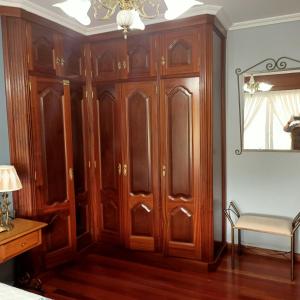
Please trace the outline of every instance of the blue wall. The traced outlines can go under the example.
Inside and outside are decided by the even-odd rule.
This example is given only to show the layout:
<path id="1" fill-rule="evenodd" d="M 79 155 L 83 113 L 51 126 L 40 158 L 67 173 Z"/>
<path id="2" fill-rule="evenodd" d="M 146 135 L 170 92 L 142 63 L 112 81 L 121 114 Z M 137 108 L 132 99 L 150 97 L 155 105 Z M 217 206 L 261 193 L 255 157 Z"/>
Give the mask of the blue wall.
<path id="1" fill-rule="evenodd" d="M 234 200 L 238 205 L 242 212 L 251 212 L 284 216 L 293 218 L 300 210 L 300 199 L 299 190 L 300 174 L 299 170 L 300 162 L 300 154 L 296 152 L 263 152 L 251 151 L 245 152 L 240 156 L 235 155 L 235 149 L 239 148 L 238 91 L 235 69 L 239 67 L 243 70 L 266 58 L 277 58 L 284 56 L 300 59 L 300 41 L 299 37 L 300 27 L 300 21 L 283 23 L 245 29 L 229 31 L 227 43 L 227 196 L 228 202 Z M 289 238 L 250 232 L 245 232 L 242 237 L 243 243 L 251 246 L 286 251 L 290 251 Z M 300 230 L 298 234 L 296 251 L 300 254 Z M 230 229 L 228 224 L 227 237 L 230 242 Z"/>
<path id="2" fill-rule="evenodd" d="M 0 165 L 10 164 L 9 148 L 8 131 L 7 121 L 6 100 L 5 90 L 4 73 L 3 55 L 2 38 L 2 34 L 1 21 L 0 24 Z M 9 283 L 13 281 L 13 260 L 6 263 L 1 265 L 0 266 L 0 282 L 4 282 Z"/>

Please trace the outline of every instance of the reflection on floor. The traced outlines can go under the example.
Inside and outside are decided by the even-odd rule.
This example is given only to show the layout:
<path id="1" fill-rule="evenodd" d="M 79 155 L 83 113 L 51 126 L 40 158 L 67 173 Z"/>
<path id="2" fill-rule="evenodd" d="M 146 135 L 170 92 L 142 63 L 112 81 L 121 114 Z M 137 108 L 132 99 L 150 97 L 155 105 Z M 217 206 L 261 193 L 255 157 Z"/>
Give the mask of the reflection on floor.
<path id="1" fill-rule="evenodd" d="M 289 279 L 290 274 L 289 261 L 282 259 L 276 259 L 246 254 L 238 258 L 237 268 L 233 273 L 230 267 L 230 257 L 225 255 L 217 272 L 208 273 L 204 271 L 194 273 L 169 270 L 127 261 L 122 258 L 110 257 L 100 255 L 96 247 L 80 262 L 71 264 L 60 269 L 54 276 L 44 280 L 44 287 L 47 292 L 46 296 L 58 300 L 68 300 L 72 299 L 85 300 L 119 300 L 140 299 L 144 300 L 161 299 L 175 300 L 196 299 L 231 299 L 278 299 L 282 300 L 295 299 L 300 299 L 300 264 L 295 267 L 296 279 L 293 283 Z"/>

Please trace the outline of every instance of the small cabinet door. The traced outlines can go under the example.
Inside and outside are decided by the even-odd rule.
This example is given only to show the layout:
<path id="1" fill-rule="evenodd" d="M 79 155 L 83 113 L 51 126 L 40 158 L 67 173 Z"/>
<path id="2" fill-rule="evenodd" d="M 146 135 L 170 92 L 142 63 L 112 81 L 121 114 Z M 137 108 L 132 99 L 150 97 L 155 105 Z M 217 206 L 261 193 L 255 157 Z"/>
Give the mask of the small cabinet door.
<path id="1" fill-rule="evenodd" d="M 89 159 L 88 150 L 88 131 L 87 106 L 85 94 L 85 87 L 80 83 L 71 82 L 70 87 L 71 103 L 72 125 L 73 156 L 74 172 L 74 185 L 76 209 L 76 225 L 77 247 L 79 250 L 86 247 L 91 243 L 90 222 L 91 218 L 90 201 L 88 185 L 88 163 Z"/>
<path id="2" fill-rule="evenodd" d="M 128 78 L 145 78 L 153 76 L 156 76 L 157 72 L 157 64 L 156 49 L 158 46 L 158 42 L 156 37 L 149 35 L 140 35 L 138 36 L 129 36 L 127 43 L 127 74 Z"/>
<path id="3" fill-rule="evenodd" d="M 171 79 L 162 81 L 161 92 L 161 106 L 160 110 L 161 126 L 161 176 L 163 208 L 165 217 L 164 240 L 164 249 L 166 254 L 169 255 L 190 258 L 201 258 L 200 248 L 199 211 L 200 207 L 199 188 L 200 181 L 199 176 L 200 169 L 199 158 L 200 151 L 199 146 L 200 142 L 199 117 L 199 78 L 188 78 L 186 79 Z"/>
<path id="4" fill-rule="evenodd" d="M 83 51 L 80 40 L 78 40 L 66 37 L 62 37 L 62 56 L 61 61 L 63 73 L 62 75 L 71 79 L 80 79 L 84 77 L 83 53 Z"/>
<path id="5" fill-rule="evenodd" d="M 156 92 L 156 82 L 140 82 L 138 83 L 128 83 L 123 85 L 122 92 L 122 111 L 124 114 L 123 118 L 125 122 L 122 127 L 124 129 L 122 134 L 123 140 L 122 144 L 124 156 L 123 175 L 123 198 L 125 218 L 124 221 L 125 241 L 127 247 L 132 249 L 153 251 L 159 247 L 159 243 L 158 239 L 160 231 L 159 212 L 159 187 L 157 170 L 158 168 L 158 126 L 157 122 L 158 114 L 158 98 Z"/>
<path id="6" fill-rule="evenodd" d="M 53 74 L 54 75 L 61 73 L 61 63 L 60 58 L 61 56 L 59 43 L 60 37 L 51 30 L 46 27 L 37 24 L 33 24 L 27 23 L 27 32 L 28 54 L 28 60 L 29 70 L 41 73 Z"/>
<path id="7" fill-rule="evenodd" d="M 48 78 L 30 77 L 33 117 L 33 135 L 35 170 L 35 180 L 38 218 L 42 220 L 47 219 L 51 225 L 46 232 L 46 248 L 46 265 L 49 266 L 62 262 L 71 258 L 76 246 L 74 194 L 72 144 L 70 100 L 70 89 L 69 82 Z"/>
<path id="8" fill-rule="evenodd" d="M 167 32 L 162 35 L 162 40 L 161 59 L 161 75 L 167 75 L 191 74 L 199 72 L 199 52 L 200 46 L 199 31 L 195 29 L 187 29 L 175 31 Z"/>
<path id="9" fill-rule="evenodd" d="M 126 61 L 126 49 L 124 40 L 115 40 L 111 41 L 105 41 L 92 45 L 92 54 L 93 60 L 92 59 L 93 76 L 94 81 L 110 81 L 120 79 L 126 77 L 127 68 Z"/>
<path id="10" fill-rule="evenodd" d="M 98 161 L 100 165 L 101 172 L 99 180 L 99 189 L 101 205 L 101 240 L 116 243 L 120 243 L 120 214 L 121 210 L 120 191 L 122 169 L 121 160 L 120 137 L 120 103 L 119 96 L 116 90 L 115 86 L 98 86 L 95 88 L 96 92 L 96 106 L 95 110 L 96 116 L 96 143 L 98 143 Z"/>

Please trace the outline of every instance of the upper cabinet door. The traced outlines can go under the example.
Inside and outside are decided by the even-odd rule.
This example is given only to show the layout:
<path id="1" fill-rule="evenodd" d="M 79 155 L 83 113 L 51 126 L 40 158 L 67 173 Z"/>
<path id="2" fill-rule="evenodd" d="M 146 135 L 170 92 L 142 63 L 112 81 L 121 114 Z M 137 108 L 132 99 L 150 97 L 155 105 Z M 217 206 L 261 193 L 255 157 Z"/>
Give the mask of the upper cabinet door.
<path id="1" fill-rule="evenodd" d="M 163 80 L 161 90 L 161 171 L 162 196 L 164 212 L 166 218 L 165 231 L 164 229 L 165 252 L 170 255 L 191 258 L 201 258 L 200 245 L 199 214 L 200 204 L 199 185 L 200 179 L 199 174 L 200 166 L 199 162 L 200 144 L 199 113 L 200 115 L 199 96 L 199 78 L 188 78 L 186 79 L 175 79 Z"/>
<path id="2" fill-rule="evenodd" d="M 129 36 L 127 43 L 127 63 L 126 61 L 127 66 L 128 78 L 145 78 L 157 75 L 157 61 L 155 53 L 156 52 L 157 42 L 155 37 L 148 35 L 142 35 L 140 36 Z"/>
<path id="3" fill-rule="evenodd" d="M 29 70 L 42 73 L 46 73 L 55 75 L 60 72 L 61 64 L 60 65 L 59 37 L 54 32 L 47 28 L 36 24 L 28 24 L 27 27 L 28 54 L 28 58 Z"/>
<path id="4" fill-rule="evenodd" d="M 61 59 L 61 63 L 63 71 L 63 76 L 67 77 L 71 79 L 79 79 L 83 77 L 84 77 L 83 53 L 83 48 L 82 50 L 81 42 L 75 39 L 70 38 L 66 37 L 62 37 L 62 52 L 63 54 Z"/>
<path id="5" fill-rule="evenodd" d="M 125 42 L 122 40 L 115 40 L 113 41 L 105 41 L 92 45 L 92 54 L 93 60 L 92 59 L 93 76 L 94 81 L 110 81 L 119 79 L 124 78 L 127 70 L 125 55 Z"/>
<path id="6" fill-rule="evenodd" d="M 165 75 L 195 74 L 193 73 L 199 72 L 199 47 L 200 49 L 199 32 L 195 29 L 187 29 L 176 31 L 168 32 L 162 35 L 162 48 L 160 61 L 161 67 L 161 74 Z"/>
<path id="7" fill-rule="evenodd" d="M 138 83 L 129 83 L 123 85 L 123 106 L 125 124 L 121 127 L 125 129 L 122 135 L 124 148 L 123 183 L 123 200 L 125 215 L 126 246 L 132 249 L 154 251 L 158 246 L 158 237 L 160 232 L 159 211 L 159 189 L 157 169 L 158 169 L 158 126 L 157 122 L 158 114 L 158 105 L 155 82 L 140 82 Z"/>

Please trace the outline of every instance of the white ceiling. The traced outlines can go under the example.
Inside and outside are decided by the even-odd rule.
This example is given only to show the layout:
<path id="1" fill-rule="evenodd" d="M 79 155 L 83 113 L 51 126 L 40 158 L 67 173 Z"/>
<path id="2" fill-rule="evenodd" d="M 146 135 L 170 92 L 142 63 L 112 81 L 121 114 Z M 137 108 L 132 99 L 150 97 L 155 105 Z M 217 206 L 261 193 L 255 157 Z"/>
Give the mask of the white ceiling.
<path id="1" fill-rule="evenodd" d="M 206 4 L 203 6 L 198 6 L 194 7 L 182 17 L 204 14 L 215 14 L 227 29 L 231 30 L 249 27 L 265 25 L 275 23 L 300 20 L 300 0 L 210 0 L 201 0 Z M 93 20 L 91 25 L 87 27 L 82 25 L 75 20 L 67 16 L 59 9 L 51 6 L 53 3 L 62 2 L 65 0 L 0 0 L 0 5 L 19 7 L 73 29 L 83 34 L 89 35 L 104 32 L 116 30 L 115 17 L 106 22 Z M 144 22 L 148 24 L 164 21 L 163 17 Z M 94 12 L 91 11 L 91 20 Z M 176 1 L 184 1 L 182 0 L 173 0 Z"/>

